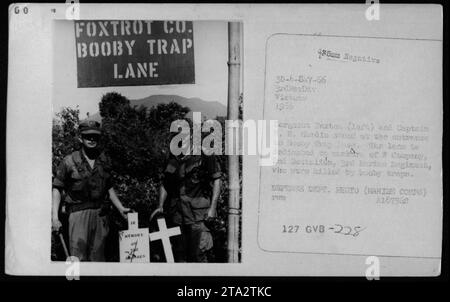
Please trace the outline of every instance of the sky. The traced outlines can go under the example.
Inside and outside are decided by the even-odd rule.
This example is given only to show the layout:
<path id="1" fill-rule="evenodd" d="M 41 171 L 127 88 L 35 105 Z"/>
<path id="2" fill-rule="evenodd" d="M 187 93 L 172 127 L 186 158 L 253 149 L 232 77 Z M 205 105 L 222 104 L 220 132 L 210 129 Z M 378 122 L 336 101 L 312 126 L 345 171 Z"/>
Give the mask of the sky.
<path id="1" fill-rule="evenodd" d="M 228 36 L 227 23 L 222 21 L 197 21 L 193 22 L 194 35 L 195 84 L 188 84 L 149 86 L 130 86 L 87 88 L 77 88 L 77 71 L 75 45 L 75 35 L 73 21 L 61 21 L 55 21 L 53 47 L 54 51 L 53 58 L 53 112 L 58 113 L 62 107 L 70 107 L 75 108 L 78 104 L 80 111 L 80 118 L 85 118 L 88 111 L 92 115 L 98 112 L 98 104 L 103 94 L 113 91 L 118 92 L 130 99 L 138 99 L 157 94 L 174 94 L 189 98 L 198 97 L 206 101 L 216 101 L 227 105 L 228 59 Z"/>

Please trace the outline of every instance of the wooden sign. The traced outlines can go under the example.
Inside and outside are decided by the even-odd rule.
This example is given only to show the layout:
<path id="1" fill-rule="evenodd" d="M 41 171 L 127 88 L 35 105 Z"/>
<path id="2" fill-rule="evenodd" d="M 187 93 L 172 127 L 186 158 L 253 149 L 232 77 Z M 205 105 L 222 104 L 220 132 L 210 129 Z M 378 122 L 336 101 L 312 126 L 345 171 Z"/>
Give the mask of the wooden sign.
<path id="1" fill-rule="evenodd" d="M 190 84 L 195 83 L 195 77 L 193 25 L 192 21 L 160 21 L 138 20 L 80 20 L 75 22 L 75 48 L 77 63 L 78 88 L 89 87 L 122 86 L 149 85 Z"/>
<path id="2" fill-rule="evenodd" d="M 119 232 L 119 242 L 120 258 L 120 262 L 131 263 L 135 263 L 150 262 L 149 234 L 148 228 L 138 228 L 138 213 L 128 213 L 128 230 L 122 231 Z"/>

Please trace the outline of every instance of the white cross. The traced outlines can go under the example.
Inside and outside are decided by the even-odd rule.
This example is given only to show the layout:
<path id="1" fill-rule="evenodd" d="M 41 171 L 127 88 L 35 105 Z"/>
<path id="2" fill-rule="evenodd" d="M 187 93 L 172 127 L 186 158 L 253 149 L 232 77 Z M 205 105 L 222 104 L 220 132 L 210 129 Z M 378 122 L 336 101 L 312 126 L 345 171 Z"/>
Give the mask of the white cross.
<path id="1" fill-rule="evenodd" d="M 161 239 L 162 241 L 165 255 L 167 263 L 174 263 L 174 259 L 173 255 L 170 241 L 170 237 L 178 235 L 182 234 L 181 233 L 180 227 L 176 227 L 168 229 L 167 228 L 166 224 L 165 219 L 161 218 L 157 220 L 159 231 L 160 232 L 154 232 L 149 234 L 150 241 L 153 241 Z"/>

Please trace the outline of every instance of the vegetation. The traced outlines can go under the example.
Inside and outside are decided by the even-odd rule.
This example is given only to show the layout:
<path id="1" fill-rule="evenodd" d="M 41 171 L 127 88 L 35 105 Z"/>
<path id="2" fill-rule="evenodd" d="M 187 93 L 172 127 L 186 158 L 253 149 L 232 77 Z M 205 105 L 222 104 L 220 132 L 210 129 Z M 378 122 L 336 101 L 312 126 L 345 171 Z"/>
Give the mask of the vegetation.
<path id="1" fill-rule="evenodd" d="M 123 204 L 139 213 L 139 221 L 140 227 L 149 227 L 151 231 L 156 226 L 149 222 L 150 213 L 157 207 L 158 199 L 158 190 L 161 174 L 165 167 L 165 163 L 169 155 L 169 145 L 171 136 L 170 125 L 172 121 L 185 118 L 190 109 L 173 102 L 168 104 L 160 104 L 151 108 L 139 107 L 131 107 L 129 99 L 117 93 L 113 92 L 104 95 L 99 105 L 100 114 L 102 118 L 103 136 L 102 146 L 107 154 L 111 159 L 115 188 Z M 53 143 L 52 148 L 53 156 L 52 165 L 54 171 L 65 155 L 69 154 L 80 147 L 77 140 L 77 127 L 79 123 L 79 109 L 65 108 L 57 114 L 53 122 Z M 227 216 L 227 169 L 226 156 L 219 156 L 223 172 L 221 193 L 218 204 L 218 217 L 213 231 L 215 240 L 214 250 L 211 254 L 211 261 L 218 262 L 226 262 L 226 238 Z M 118 261 L 118 231 L 127 227 L 125 222 L 114 208 L 110 206 L 111 229 L 107 244 L 107 260 L 112 261 Z M 65 260 L 59 241 L 53 235 L 52 240 L 52 260 Z M 152 243 L 152 261 L 164 261 L 159 252 L 161 250 L 158 242 Z M 67 221 L 62 221 L 65 226 Z M 223 118 L 219 121 L 224 122 Z"/>

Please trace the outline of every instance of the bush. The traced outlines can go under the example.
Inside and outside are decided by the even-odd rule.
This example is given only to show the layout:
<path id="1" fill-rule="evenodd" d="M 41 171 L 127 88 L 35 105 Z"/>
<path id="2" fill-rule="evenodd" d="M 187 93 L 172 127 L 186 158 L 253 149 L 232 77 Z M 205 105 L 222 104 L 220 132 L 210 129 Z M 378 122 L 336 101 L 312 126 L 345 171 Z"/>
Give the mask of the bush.
<path id="1" fill-rule="evenodd" d="M 171 136 L 170 129 L 171 122 L 178 119 L 183 119 L 190 110 L 176 103 L 160 104 L 152 108 L 138 107 L 131 107 L 130 102 L 127 98 L 115 92 L 104 94 L 99 105 L 100 114 L 102 118 L 102 126 L 104 133 L 102 142 L 105 152 L 111 159 L 115 189 L 124 206 L 131 208 L 139 213 L 139 221 L 140 227 L 149 227 L 149 219 L 151 212 L 158 206 L 158 193 L 161 174 L 165 167 L 165 163 L 169 155 L 169 145 Z M 53 164 L 53 172 L 64 156 L 79 148 L 77 138 L 77 127 L 79 123 L 79 109 L 64 108 L 53 122 Z M 215 231 L 214 251 L 211 260 L 215 262 L 227 262 L 226 240 L 228 187 L 227 182 L 227 159 L 225 155 L 219 157 L 223 173 L 221 192 L 218 202 L 218 227 Z M 110 212 L 111 222 L 111 230 L 106 252 L 108 261 L 118 261 L 118 231 L 128 227 L 115 209 Z M 64 260 L 61 255 L 62 248 L 54 237 L 52 243 L 52 259 Z M 224 118 L 220 119 L 224 131 Z"/>

